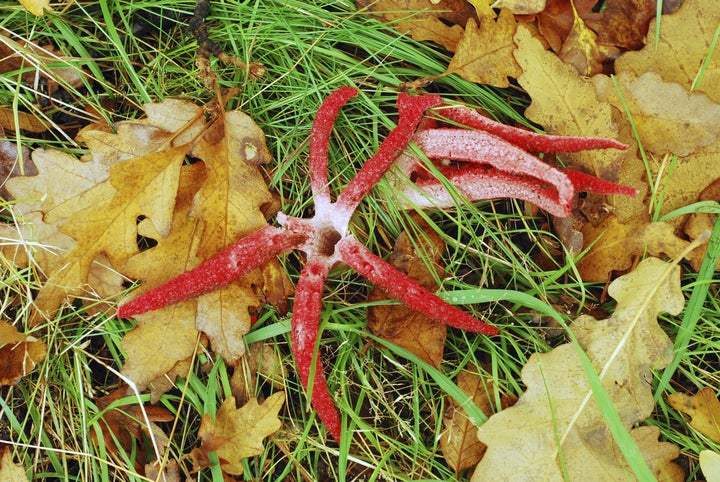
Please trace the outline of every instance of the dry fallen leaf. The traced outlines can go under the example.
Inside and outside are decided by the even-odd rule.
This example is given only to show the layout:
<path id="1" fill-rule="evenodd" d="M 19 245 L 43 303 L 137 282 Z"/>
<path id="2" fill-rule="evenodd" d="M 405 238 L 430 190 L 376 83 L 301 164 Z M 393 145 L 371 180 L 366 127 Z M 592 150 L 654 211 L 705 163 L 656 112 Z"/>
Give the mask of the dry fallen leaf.
<path id="1" fill-rule="evenodd" d="M 516 78 L 520 73 L 520 69 L 512 55 L 515 45 L 513 39 L 516 23 L 512 13 L 508 10 L 501 10 L 496 20 L 493 10 L 484 2 L 476 2 L 480 23 L 479 28 L 474 19 L 469 19 L 462 37 L 444 75 L 456 74 L 469 81 L 501 87 L 506 87 L 510 85 L 508 77 Z"/>
<path id="2" fill-rule="evenodd" d="M 516 15 L 528 15 L 538 13 L 544 10 L 546 6 L 546 0 L 495 0 L 492 4 L 492 8 L 499 9 L 506 9 Z M 477 0 L 471 0 L 471 3 L 476 3 Z"/>
<path id="3" fill-rule="evenodd" d="M 282 362 L 274 351 L 272 347 L 262 342 L 257 342 L 249 345 L 248 350 L 241 363 L 236 367 L 230 380 L 232 394 L 238 403 L 245 403 L 256 391 L 258 383 L 262 380 L 268 381 L 274 389 L 280 390 L 284 389 L 286 374 Z"/>
<path id="4" fill-rule="evenodd" d="M 573 17 L 573 23 L 570 32 L 562 44 L 558 57 L 568 64 L 572 65 L 577 69 L 579 73 L 585 76 L 591 76 L 603 71 L 603 63 L 608 57 L 604 49 L 599 46 L 597 40 L 597 34 L 586 25 L 571 2 Z"/>
<path id="5" fill-rule="evenodd" d="M 710 450 L 702 450 L 699 455 L 699 462 L 704 476 L 707 482 L 720 482 L 720 454 L 717 453 Z"/>
<path id="6" fill-rule="evenodd" d="M 19 332 L 15 326 L 5 322 L 0 322 L 0 386 L 5 385 L 11 385 L 15 383 L 22 377 L 31 372 L 39 362 L 45 358 L 47 349 L 44 342 L 30 335 L 26 335 Z"/>
<path id="7" fill-rule="evenodd" d="M 583 20 L 597 2 L 594 0 L 573 0 L 572 4 L 565 0 L 548 0 L 545 9 L 535 16 L 538 32 L 554 52 L 559 52 L 563 43 L 570 33 L 574 23 L 575 16 L 573 6 Z"/>
<path id="8" fill-rule="evenodd" d="M 284 392 L 277 392 L 266 399 L 262 404 L 258 404 L 256 399 L 252 399 L 245 405 L 238 409 L 234 397 L 230 397 L 225 400 L 219 410 L 214 420 L 207 414 L 203 416 L 199 432 L 199 436 L 203 444 L 198 448 L 193 449 L 190 455 L 196 470 L 207 467 L 209 463 L 208 456 L 209 452 L 216 452 L 223 472 L 230 475 L 239 475 L 243 473 L 242 459 L 262 453 L 264 449 L 262 441 L 266 437 L 276 432 L 281 426 L 278 414 L 285 400 Z"/>
<path id="9" fill-rule="evenodd" d="M 720 178 L 720 172 L 717 167 L 717 155 L 720 149 L 717 133 L 720 128 L 720 105 L 713 102 L 703 93 L 686 91 L 680 84 L 663 82 L 655 73 L 649 72 L 636 79 L 632 73 L 621 73 L 616 76 L 616 81 L 623 94 L 624 104 L 620 101 L 612 81 L 605 76 L 597 76 L 593 79 L 601 98 L 621 108 L 627 105 L 645 149 L 651 152 L 659 161 L 649 163 L 650 173 L 662 196 L 662 215 L 697 201 L 702 191 L 715 180 Z M 684 218 L 677 218 L 670 221 L 677 227 L 683 222 Z M 670 155 L 681 156 L 675 160 Z"/>
<path id="10" fill-rule="evenodd" d="M 98 408 L 102 413 L 101 419 L 98 425 L 106 447 L 109 452 L 117 452 L 132 453 L 136 455 L 136 462 L 145 464 L 146 460 L 145 444 L 141 442 L 144 435 L 154 441 L 161 453 L 170 441 L 167 436 L 155 422 L 168 422 L 175 419 L 170 411 L 163 407 L 147 405 L 141 408 L 134 397 L 130 404 L 116 405 L 129 393 L 126 386 L 121 387 L 95 401 Z M 97 443 L 98 431 L 92 430 L 89 435 Z"/>
<path id="11" fill-rule="evenodd" d="M 720 403 L 714 390 L 708 387 L 705 387 L 692 397 L 679 392 L 668 395 L 667 399 L 670 406 L 679 411 L 691 417 L 689 424 L 696 430 L 705 435 L 714 441 L 720 443 Z"/>
<path id="12" fill-rule="evenodd" d="M 644 218 L 637 218 L 627 223 L 619 223 L 615 216 L 610 216 L 598 225 L 585 224 L 582 230 L 585 241 L 593 244 L 593 249 L 578 262 L 578 270 L 583 280 L 590 282 L 606 282 L 610 280 L 613 271 L 625 271 L 631 268 L 636 259 L 644 255 L 658 256 L 665 255 L 670 258 L 680 255 L 687 247 L 689 243 L 676 236 L 674 227 L 668 223 L 654 222 L 648 223 Z"/>
<path id="13" fill-rule="evenodd" d="M 679 84 L 666 82 L 653 72 L 649 72 L 637 77 L 626 71 L 615 76 L 614 80 L 606 76 L 597 76 L 593 79 L 600 101 L 609 102 L 619 110 L 628 109 L 636 127 L 644 148 L 659 156 L 668 153 L 682 157 L 686 157 L 698 148 L 707 146 L 717 141 L 720 124 L 720 105 L 713 102 L 704 94 L 689 92 Z M 619 86 L 623 99 L 619 97 L 615 84 Z"/>
<path id="14" fill-rule="evenodd" d="M 608 481 L 627 480 L 632 475 L 606 424 L 601 411 L 593 396 L 575 346 L 567 342 L 548 353 L 537 353 L 531 356 L 520 375 L 527 388 L 515 405 L 491 417 L 479 430 L 479 439 L 489 446 L 484 457 L 477 467 L 472 480 L 579 480 Z M 654 258 L 647 258 L 634 271 L 613 281 L 607 292 L 618 301 L 615 313 L 608 320 L 598 320 L 589 316 L 581 316 L 572 323 L 571 329 L 599 375 L 604 389 L 614 404 L 623 424 L 635 441 L 651 471 L 658 480 L 684 480 L 682 469 L 671 461 L 680 454 L 676 445 L 657 441 L 659 430 L 655 427 L 635 427 L 652 413 L 655 404 L 649 382 L 652 378 L 651 369 L 665 368 L 672 358 L 672 342 L 657 323 L 658 314 L 665 311 L 675 315 L 680 313 L 685 302 L 680 287 L 680 269 Z"/>
<path id="15" fill-rule="evenodd" d="M 177 461 L 171 460 L 161 466 L 156 461 L 150 464 L 145 464 L 145 477 L 150 480 L 165 482 L 181 482 L 180 471 Z"/>
<path id="16" fill-rule="evenodd" d="M 478 428 L 454 399 L 447 397 L 447 405 L 443 419 L 445 428 L 440 439 L 440 446 L 444 457 L 456 474 L 475 466 L 481 459 L 487 447 L 477 437 Z M 488 417 L 495 411 L 493 380 L 487 377 L 481 377 L 472 369 L 459 372 L 456 384 Z M 516 397 L 509 395 L 502 395 L 501 402 L 503 409 L 515 403 Z"/>
<path id="17" fill-rule="evenodd" d="M 23 466 L 14 463 L 12 455 L 12 449 L 6 445 L 2 450 L 2 457 L 0 460 L 0 479 L 4 482 L 28 482 L 29 479 Z"/>
<path id="18" fill-rule="evenodd" d="M 14 110 L 6 107 L 0 106 L 0 127 L 11 131 L 22 130 L 32 133 L 40 133 L 44 132 L 48 129 L 45 123 L 40 120 L 37 115 L 26 112 Z"/>
<path id="19" fill-rule="evenodd" d="M 27 10 L 34 15 L 39 17 L 44 15 L 45 9 L 50 9 L 50 0 L 19 0 L 20 4 Z"/>
<path id="20" fill-rule="evenodd" d="M 401 33 L 411 35 L 414 40 L 421 41 L 430 40 L 441 45 L 450 52 L 454 52 L 463 34 L 463 27 L 474 14 L 473 10 L 469 3 L 464 0 L 355 0 L 358 10 L 367 9 L 380 19 L 390 24 Z"/>
<path id="21" fill-rule="evenodd" d="M 446 325 L 419 313 L 403 305 L 380 305 L 369 307 L 367 315 L 368 325 L 374 334 L 410 351 L 424 361 L 438 368 L 442 361 L 446 335 Z M 406 233 L 402 233 L 396 241 L 392 255 L 388 260 L 391 264 L 417 281 L 423 286 L 431 291 L 436 291 L 438 287 L 434 277 L 429 271 L 425 263 L 429 261 L 434 265 L 436 272 L 443 272 L 438 263 L 445 245 L 438 235 L 430 230 L 426 231 L 427 238 L 420 238 L 416 247 Z M 375 288 L 369 292 L 367 301 L 371 303 L 389 299 L 381 289 Z"/>
<path id="22" fill-rule="evenodd" d="M 717 26 L 720 22 L 720 2 L 696 0 L 685 0 L 680 8 L 674 14 L 662 15 L 660 33 L 657 44 L 655 40 L 655 28 L 656 20 L 650 23 L 646 45 L 642 50 L 635 52 L 627 52 L 615 61 L 616 73 L 633 72 L 637 78 L 648 72 L 655 72 L 666 82 L 675 82 L 681 84 L 688 91 L 693 90 L 703 92 L 713 101 L 720 103 L 720 57 L 716 53 L 708 57 Z M 702 68 L 702 76 L 698 75 Z"/>

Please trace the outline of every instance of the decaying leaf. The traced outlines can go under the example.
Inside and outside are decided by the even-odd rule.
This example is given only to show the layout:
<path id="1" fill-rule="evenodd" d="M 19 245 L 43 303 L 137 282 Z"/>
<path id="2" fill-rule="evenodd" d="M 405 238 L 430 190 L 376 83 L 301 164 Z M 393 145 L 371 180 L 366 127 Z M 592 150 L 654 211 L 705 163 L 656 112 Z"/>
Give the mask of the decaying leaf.
<path id="1" fill-rule="evenodd" d="M 22 130 L 32 133 L 41 133 L 47 131 L 47 126 L 35 115 L 21 111 L 15 111 L 15 110 L 0 106 L 0 127 L 11 131 Z"/>
<path id="2" fill-rule="evenodd" d="M 480 23 L 479 28 L 474 19 L 469 19 L 465 27 L 464 33 L 449 64 L 445 74 L 456 74 L 469 81 L 503 87 L 509 87 L 508 77 L 516 78 L 520 73 L 520 69 L 512 55 L 515 45 L 513 40 L 516 24 L 514 17 L 508 10 L 501 10 L 497 18 L 491 8 L 485 2 L 476 2 Z"/>
<path id="3" fill-rule="evenodd" d="M 549 46 L 555 53 L 559 52 L 565 40 L 569 35 L 575 21 L 575 11 L 577 11 L 581 19 L 585 19 L 597 2 L 594 0 L 573 0 L 572 5 L 570 1 L 563 0 L 548 0 L 545 9 L 540 12 L 535 16 L 538 32 Z"/>
<path id="4" fill-rule="evenodd" d="M 486 445 L 477 438 L 478 428 L 465 413 L 460 405 L 454 399 L 447 397 L 447 407 L 444 414 L 443 421 L 445 428 L 440 439 L 440 446 L 444 457 L 456 474 L 473 467 L 480 461 L 486 449 Z M 495 411 L 493 379 L 486 377 L 481 377 L 472 369 L 459 372 L 456 384 L 488 417 Z M 516 397 L 509 395 L 502 395 L 501 404 L 503 409 L 515 403 Z"/>
<path id="5" fill-rule="evenodd" d="M 181 482 L 180 471 L 177 461 L 174 460 L 170 460 L 161 466 L 156 461 L 150 464 L 145 464 L 145 477 L 151 480 L 166 482 Z"/>
<path id="6" fill-rule="evenodd" d="M 403 305 L 378 305 L 369 307 L 367 315 L 368 325 L 373 333 L 406 349 L 438 369 L 442 361 L 446 335 L 445 325 Z M 392 255 L 388 262 L 417 281 L 424 287 L 432 291 L 438 288 L 435 279 L 428 269 L 424 259 L 432 262 L 437 272 L 441 272 L 442 268 L 437 264 L 444 248 L 444 244 L 438 235 L 429 229 L 426 238 L 420 238 L 416 247 L 406 233 L 402 233 L 396 241 Z M 387 295 L 378 287 L 368 293 L 368 302 L 376 302 L 388 299 Z"/>
<path id="7" fill-rule="evenodd" d="M 44 359 L 46 354 L 46 346 L 44 342 L 30 335 L 26 335 L 19 332 L 15 326 L 5 322 L 0 322 L 0 386 L 5 385 L 10 385 L 16 383 L 19 379 L 32 371 L 38 363 Z"/>
<path id="8" fill-rule="evenodd" d="M 592 393 L 575 346 L 569 343 L 548 352 L 533 354 L 520 374 L 527 388 L 515 405 L 491 417 L 479 430 L 479 439 L 489 447 L 473 476 L 473 482 L 485 480 L 627 480 L 632 475 L 606 424 L 601 410 Z M 571 329 L 599 375 L 604 389 L 612 401 L 623 424 L 635 441 L 649 468 L 658 480 L 684 480 L 682 469 L 671 461 L 679 455 L 679 447 L 656 440 L 660 431 L 655 427 L 634 427 L 648 417 L 655 407 L 650 382 L 652 378 L 651 369 L 665 368 L 672 358 L 672 342 L 657 323 L 658 313 L 665 311 L 676 315 L 683 309 L 684 298 L 680 289 L 680 269 L 654 258 L 647 258 L 635 270 L 610 284 L 608 292 L 617 302 L 616 312 L 608 320 L 597 320 L 589 316 L 581 316 L 572 323 Z"/>
<path id="9" fill-rule="evenodd" d="M 199 435 L 203 444 L 190 453 L 195 469 L 201 469 L 209 466 L 208 454 L 216 451 L 223 472 L 232 475 L 239 475 L 243 473 L 242 459 L 262 453 L 264 449 L 262 441 L 266 437 L 276 432 L 281 426 L 278 414 L 285 400 L 284 392 L 277 392 L 266 399 L 262 404 L 258 404 L 257 399 L 252 399 L 245 405 L 238 409 L 234 397 L 230 397 L 225 400 L 219 410 L 214 420 L 207 414 L 203 417 L 199 431 Z"/>
<path id="10" fill-rule="evenodd" d="M 720 443 L 720 403 L 714 390 L 708 387 L 705 387 L 693 396 L 689 396 L 683 393 L 675 393 L 668 395 L 667 399 L 670 406 L 679 411 L 691 417 L 689 423 L 694 429 L 710 438 L 713 441 Z"/>
<path id="11" fill-rule="evenodd" d="M 6 446 L 2 448 L 2 457 L 0 460 L 0 480 L 7 482 L 28 482 L 28 477 L 24 468 L 13 461 L 12 450 L 10 447 Z"/>
<path id="12" fill-rule="evenodd" d="M 591 76 L 602 72 L 603 62 L 609 57 L 598 44 L 597 39 L 597 34 L 586 25 L 584 20 L 581 18 L 572 2 L 570 2 L 572 7 L 573 17 L 573 23 L 570 32 L 562 44 L 558 57 L 567 63 L 574 66 L 582 76 Z"/>

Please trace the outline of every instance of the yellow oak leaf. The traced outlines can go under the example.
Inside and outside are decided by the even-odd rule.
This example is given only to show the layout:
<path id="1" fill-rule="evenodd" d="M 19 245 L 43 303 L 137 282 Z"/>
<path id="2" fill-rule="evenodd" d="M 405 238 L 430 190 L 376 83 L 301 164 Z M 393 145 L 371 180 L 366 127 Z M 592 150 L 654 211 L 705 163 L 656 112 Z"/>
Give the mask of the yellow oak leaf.
<path id="1" fill-rule="evenodd" d="M 0 322 L 0 385 L 10 385 L 16 383 L 19 379 L 32 371 L 38 363 L 44 359 L 46 354 L 46 346 L 44 342 L 30 335 L 23 334 L 18 331 L 16 327 L 8 323 Z"/>
<path id="2" fill-rule="evenodd" d="M 391 25 L 401 33 L 410 35 L 414 40 L 421 41 L 429 40 L 441 45 L 450 52 L 454 52 L 458 43 L 463 35 L 463 26 L 473 14 L 472 8 L 465 0 L 356 0 L 357 9 L 368 9 L 381 19 Z"/>
<path id="3" fill-rule="evenodd" d="M 653 72 L 649 72 L 637 77 L 629 72 L 622 72 L 613 79 L 603 75 L 595 76 L 593 81 L 601 101 L 610 103 L 620 110 L 627 109 L 631 115 L 644 148 L 657 155 L 672 154 L 682 157 L 688 156 L 699 147 L 704 147 L 716 142 L 720 128 L 720 104 L 713 103 L 705 94 L 689 92 L 679 84 L 662 81 L 660 76 Z M 624 98 L 620 99 L 616 85 Z"/>
<path id="4" fill-rule="evenodd" d="M 685 0 L 676 12 L 668 15 L 662 15 L 660 22 L 660 34 L 656 43 L 655 36 L 657 19 L 650 23 L 645 47 L 639 51 L 625 53 L 615 61 L 616 73 L 633 72 L 637 78 L 648 72 L 654 72 L 667 82 L 675 82 L 681 84 L 685 89 L 703 92 L 714 102 L 720 103 L 720 56 L 715 53 L 710 55 L 717 26 L 720 22 L 720 3 L 700 0 Z"/>
<path id="5" fill-rule="evenodd" d="M 583 226 L 582 231 L 586 243 L 594 243 L 592 250 L 581 259 L 578 264 L 578 271 L 584 281 L 607 282 L 611 277 L 613 271 L 624 271 L 630 269 L 636 259 L 643 255 L 659 256 L 664 255 L 672 258 L 681 254 L 687 247 L 689 243 L 675 235 L 675 229 L 671 224 L 662 222 L 650 222 L 642 218 L 636 218 L 626 223 L 620 223 L 615 216 L 610 216 L 598 225 L 588 223 Z"/>
<path id="6" fill-rule="evenodd" d="M 106 254 L 113 266 L 119 267 L 138 251 L 136 222 L 139 216 L 147 216 L 153 223 L 158 231 L 166 235 L 169 231 L 178 183 L 180 168 L 185 159 L 187 146 L 181 146 L 116 163 L 111 169 L 110 180 L 100 183 L 83 193 L 80 206 L 70 206 L 66 203 L 51 210 L 45 217 L 50 222 L 59 222 L 61 231 L 76 239 L 77 245 L 64 255 L 60 268 L 51 274 L 36 298 L 36 306 L 43 316 L 51 317 L 66 297 L 80 294 L 86 282 L 91 264 L 100 253 Z"/>
<path id="7" fill-rule="evenodd" d="M 44 15 L 45 9 L 50 9 L 50 0 L 19 0 L 20 4 L 27 10 L 34 15 L 40 17 Z"/>
<path id="8" fill-rule="evenodd" d="M 670 406 L 679 411 L 691 417 L 689 424 L 699 432 L 705 435 L 714 441 L 720 443 L 720 402 L 714 390 L 708 387 L 705 387 L 693 396 L 689 396 L 683 393 L 675 393 L 668 395 L 667 399 Z"/>
<path id="9" fill-rule="evenodd" d="M 242 459 L 262 453 L 264 449 L 262 441 L 266 437 L 276 432 L 281 426 L 278 414 L 285 400 L 284 392 L 277 392 L 266 399 L 262 404 L 258 404 L 257 399 L 251 399 L 242 408 L 236 408 L 235 397 L 229 397 L 222 404 L 214 420 L 209 414 L 204 414 L 198 434 L 203 444 L 198 448 L 193 449 L 190 455 L 196 469 L 200 469 L 209 466 L 208 453 L 216 452 L 223 472 L 230 475 L 239 475 L 243 473 Z"/>
<path id="10" fill-rule="evenodd" d="M 460 41 L 444 75 L 456 74 L 469 81 L 484 84 L 488 84 L 500 87 L 509 87 L 508 77 L 517 78 L 521 71 L 512 54 L 515 47 L 513 37 L 516 27 L 516 22 L 510 10 L 501 10 L 496 20 L 493 10 L 484 2 L 476 2 L 476 8 L 481 19 L 479 28 L 474 19 L 469 19 L 466 25 L 464 34 Z"/>
<path id="11" fill-rule="evenodd" d="M 152 383 L 170 372 L 181 362 L 192 358 L 198 341 L 198 331 L 195 327 L 195 319 L 196 305 L 194 301 L 185 301 L 163 309 L 137 316 L 137 326 L 123 337 L 121 345 L 128 358 L 122 367 L 122 373 L 134 382 L 140 391 L 150 387 L 155 393 L 160 389 Z M 180 374 L 186 376 L 186 372 Z"/>
<path id="12" fill-rule="evenodd" d="M 204 160 L 207 172 L 207 179 L 195 196 L 190 215 L 203 223 L 199 254 L 202 258 L 210 257 L 247 234 L 266 224 L 266 220 L 261 208 L 264 204 L 271 202 L 272 198 L 262 177 L 256 166 L 267 162 L 272 158 L 265 144 L 265 136 L 258 126 L 244 113 L 237 111 L 225 114 L 224 121 L 220 119 L 214 123 L 192 150 L 192 155 Z"/>
<path id="13" fill-rule="evenodd" d="M 655 405 L 651 386 L 652 370 L 668 366 L 672 358 L 672 342 L 656 321 L 660 312 L 676 315 L 683 311 L 684 299 L 680 286 L 680 268 L 655 258 L 642 260 L 635 270 L 609 284 L 608 293 L 618 302 L 614 314 L 606 320 L 597 320 L 590 316 L 580 316 L 570 326 L 580 347 L 569 343 L 556 347 L 549 353 L 534 353 L 522 369 L 521 378 L 527 388 L 515 405 L 492 416 L 479 428 L 479 439 L 489 447 L 473 476 L 473 482 L 485 480 L 582 480 L 605 481 L 629 480 L 633 475 L 605 421 L 603 411 L 595 398 L 578 353 L 578 347 L 584 351 L 600 379 L 602 387 L 615 407 L 623 425 L 635 442 L 651 473 L 657 480 L 672 481 L 684 480 L 682 469 L 671 461 L 679 455 L 679 448 L 672 444 L 658 441 L 659 431 L 656 427 L 635 427 L 653 413 Z"/>

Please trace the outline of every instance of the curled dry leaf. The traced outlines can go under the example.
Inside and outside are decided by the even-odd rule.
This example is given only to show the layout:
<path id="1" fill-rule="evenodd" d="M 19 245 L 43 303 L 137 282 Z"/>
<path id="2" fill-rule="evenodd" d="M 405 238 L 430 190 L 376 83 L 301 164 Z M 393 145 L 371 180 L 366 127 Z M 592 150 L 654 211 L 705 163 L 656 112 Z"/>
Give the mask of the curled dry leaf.
<path id="1" fill-rule="evenodd" d="M 163 407 L 148 405 L 140 407 L 134 397 L 126 404 L 122 404 L 121 399 L 127 396 L 128 390 L 126 386 L 121 387 L 95 401 L 97 406 L 102 412 L 101 419 L 98 423 L 97 429 L 90 431 L 89 436 L 97 443 L 100 435 L 103 439 L 103 443 L 109 452 L 116 453 L 136 454 L 135 464 L 144 464 L 147 460 L 145 446 L 142 442 L 143 436 L 147 437 L 155 443 L 155 448 L 162 453 L 169 443 L 169 438 L 155 422 L 169 422 L 175 418 L 170 411 Z"/>
<path id="2" fill-rule="evenodd" d="M 473 482 L 488 480 L 571 480 L 613 481 L 626 479 L 632 474 L 607 426 L 601 410 L 593 395 L 575 346 L 569 343 L 560 346 L 547 353 L 537 353 L 531 356 L 520 375 L 527 388 L 515 405 L 491 417 L 479 430 L 479 439 L 488 445 L 488 450 L 474 473 Z M 658 314 L 665 311 L 676 315 L 683 309 L 684 298 L 680 289 L 680 269 L 654 258 L 647 258 L 634 271 L 613 281 L 607 292 L 618 301 L 615 313 L 608 320 L 597 320 L 589 316 L 581 316 L 572 323 L 571 329 L 600 377 L 602 386 L 612 401 L 624 426 L 636 443 L 651 471 L 658 480 L 684 480 L 682 469 L 670 461 L 679 455 L 679 447 L 658 441 L 659 430 L 655 427 L 635 427 L 652 413 L 654 406 L 652 390 L 648 381 L 652 379 L 651 368 L 660 369 L 668 365 L 672 357 L 672 342 L 657 323 Z"/>
<path id="3" fill-rule="evenodd" d="M 19 332 L 15 326 L 5 322 L 0 322 L 0 386 L 14 384 L 22 377 L 31 372 L 39 362 L 45 358 L 47 349 L 44 342 L 30 335 L 26 335 Z"/>
<path id="4" fill-rule="evenodd" d="M 496 9 L 506 9 L 516 15 L 529 15 L 538 13 L 544 10 L 546 6 L 546 0 L 497 0 L 492 3 L 492 7 Z M 470 1 L 475 5 L 481 2 L 476 0 L 474 1 Z"/>
<path id="5" fill-rule="evenodd" d="M 229 397 L 222 404 L 214 420 L 207 414 L 203 416 L 199 432 L 199 436 L 203 444 L 198 448 L 193 449 L 190 455 L 196 470 L 209 466 L 208 454 L 216 451 L 222 471 L 230 475 L 239 475 L 243 473 L 242 459 L 263 453 L 264 448 L 262 443 L 264 438 L 276 432 L 281 426 L 278 414 L 284 402 L 285 397 L 283 392 L 277 392 L 270 396 L 260 405 L 254 398 L 240 408 L 236 408 L 235 397 Z"/>
<path id="6" fill-rule="evenodd" d="M 667 399 L 670 406 L 679 411 L 691 417 L 689 423 L 694 429 L 708 437 L 715 442 L 720 443 L 720 402 L 714 390 L 706 386 L 696 394 L 692 396 L 685 395 L 684 393 L 675 393 L 668 395 Z"/>

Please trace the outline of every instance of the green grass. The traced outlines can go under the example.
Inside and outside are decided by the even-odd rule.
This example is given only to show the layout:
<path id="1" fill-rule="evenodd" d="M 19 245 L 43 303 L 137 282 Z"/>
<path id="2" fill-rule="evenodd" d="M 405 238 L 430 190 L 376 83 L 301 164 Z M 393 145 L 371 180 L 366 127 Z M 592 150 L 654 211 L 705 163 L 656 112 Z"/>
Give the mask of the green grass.
<path id="1" fill-rule="evenodd" d="M 366 325 L 365 283 L 351 271 L 335 270 L 325 290 L 321 352 L 331 389 L 346 426 L 356 432 L 339 446 L 330 441 L 299 386 L 289 348 L 289 317 L 268 308 L 245 342 L 266 342 L 287 373 L 281 388 L 259 374 L 253 395 L 263 396 L 283 388 L 287 393 L 282 429 L 266 441 L 264 454 L 245 460 L 245 480 L 453 480 L 457 477 L 444 460 L 438 442 L 448 397 L 463 398 L 454 382 L 457 372 L 472 365 L 495 380 L 499 391 L 520 395 L 524 389 L 518 374 L 532 352 L 548 350 L 567 339 L 545 324 L 553 316 L 567 323 L 587 306 L 598 305 L 612 313 L 612 303 L 602 304 L 602 286 L 582 284 L 571 264 L 538 264 L 539 253 L 556 253 L 558 241 L 539 218 L 528 217 L 514 201 L 475 203 L 450 211 L 405 212 L 397 209 L 384 182 L 363 203 L 353 223 L 354 235 L 376 253 L 387 255 L 395 238 L 404 230 L 416 241 L 425 235 L 417 220 L 418 216 L 448 244 L 442 260 L 452 277 L 440 280 L 448 298 L 503 328 L 502 334 L 492 339 L 451 329 L 440 371 L 370 335 Z M 241 107 L 262 126 L 275 161 L 266 169 L 271 188 L 281 196 L 285 213 L 302 216 L 310 205 L 306 142 L 314 115 L 323 98 L 336 87 L 353 84 L 362 91 L 339 115 L 331 148 L 330 180 L 335 193 L 345 185 L 392 127 L 399 84 L 443 72 L 449 57 L 431 44 L 418 44 L 354 9 L 351 1 L 324 2 L 323 9 L 307 1 L 213 1 L 207 29 L 213 39 L 244 62 L 262 62 L 268 71 L 260 81 L 250 80 L 242 69 L 212 60 L 220 89 L 240 88 L 228 107 Z M 48 132 L 38 135 L 5 134 L 6 138 L 30 148 L 49 147 L 82 154 L 83 147 L 72 142 L 77 126 L 89 121 L 115 121 L 140 117 L 142 103 L 175 96 L 206 104 L 216 94 L 200 81 L 195 62 L 196 44 L 183 27 L 195 4 L 188 0 L 149 2 L 110 0 L 69 5 L 67 11 L 34 18 L 12 2 L 0 0 L 0 34 L 58 47 L 66 58 L 41 57 L 48 68 L 64 66 L 80 72 L 81 86 L 54 79 L 63 89 L 56 99 L 37 102 L 43 88 L 21 80 L 21 74 L 35 74 L 32 64 L 0 75 L 0 105 L 36 114 L 48 124 Z M 26 322 L 32 294 L 42 280 L 32 268 L 19 270 L 4 256 L 0 260 L 2 318 L 44 339 L 49 346 L 46 359 L 16 385 L 2 388 L 0 404 L 0 440 L 12 447 L 14 457 L 35 480 L 141 480 L 131 462 L 136 457 L 92 440 L 87 434 L 98 433 L 104 422 L 96 401 L 122 384 L 120 370 L 125 360 L 119 341 L 134 325 L 111 316 L 118 297 L 96 306 L 68 305 L 56 319 L 31 329 Z M 686 272 L 683 289 L 690 301 L 683 315 L 663 318 L 663 327 L 682 344 L 682 357 L 653 382 L 658 403 L 656 414 L 647 422 L 661 427 L 663 439 L 680 445 L 690 481 L 698 476 L 696 455 L 701 448 L 719 447 L 688 428 L 682 417 L 664 402 L 663 393 L 719 385 L 717 354 L 719 312 L 715 294 L 718 275 L 708 268 L 699 275 Z M 217 467 L 192 475 L 190 462 L 181 458 L 199 444 L 197 432 L 203 415 L 214 415 L 231 390 L 233 370 L 199 345 L 190 376 L 157 402 L 175 416 L 176 422 L 159 424 L 170 437 L 167 458 L 181 461 L 181 476 L 193 480 L 223 480 Z M 449 76 L 428 87 L 450 98 L 484 109 L 500 119 L 517 121 L 528 100 L 517 91 L 492 89 Z M 147 34 L 128 34 L 151 9 L 170 23 Z M 300 262 L 293 254 L 283 261 L 293 280 L 297 279 Z M 120 399 L 114 406 L 131 410 L 149 395 Z M 146 437 L 135 444 L 152 458 L 157 445 Z M 468 406 L 468 414 L 479 422 L 484 418 L 476 407 Z M 681 326 L 694 328 L 678 337 Z"/>

